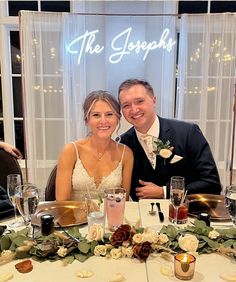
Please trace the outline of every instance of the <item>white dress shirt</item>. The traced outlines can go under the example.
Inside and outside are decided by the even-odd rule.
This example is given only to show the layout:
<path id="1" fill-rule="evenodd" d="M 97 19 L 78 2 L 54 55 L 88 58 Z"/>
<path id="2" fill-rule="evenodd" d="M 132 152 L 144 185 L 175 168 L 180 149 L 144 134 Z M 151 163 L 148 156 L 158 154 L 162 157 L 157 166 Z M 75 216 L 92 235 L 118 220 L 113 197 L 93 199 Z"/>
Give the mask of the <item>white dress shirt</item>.
<path id="1" fill-rule="evenodd" d="M 151 127 L 146 134 L 143 134 L 136 130 L 136 134 L 139 141 L 141 145 L 145 152 L 145 153 L 151 164 L 153 169 L 157 168 L 156 167 L 156 154 L 153 152 L 155 148 L 153 146 L 154 141 L 158 139 L 159 137 L 160 129 L 160 125 L 159 118 L 156 116 L 155 120 Z M 163 186 L 164 198 L 166 198 L 166 186 Z"/>

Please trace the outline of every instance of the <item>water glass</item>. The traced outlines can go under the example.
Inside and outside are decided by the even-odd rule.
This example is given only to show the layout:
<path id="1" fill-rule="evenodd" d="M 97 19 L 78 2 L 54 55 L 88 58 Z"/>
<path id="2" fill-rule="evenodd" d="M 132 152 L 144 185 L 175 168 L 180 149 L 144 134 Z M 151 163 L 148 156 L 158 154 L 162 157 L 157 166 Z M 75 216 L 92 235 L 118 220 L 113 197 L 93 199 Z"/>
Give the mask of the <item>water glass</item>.
<path id="1" fill-rule="evenodd" d="M 123 222 L 125 208 L 126 194 L 126 190 L 122 188 L 118 187 L 113 188 L 105 189 L 105 204 L 107 219 L 108 227 L 111 231 L 115 231 Z"/>
<path id="2" fill-rule="evenodd" d="M 95 191 L 90 191 L 85 194 L 85 198 L 87 213 L 88 227 L 89 229 L 92 225 L 97 224 L 102 225 L 103 229 L 105 226 L 105 221 L 104 202 L 104 194 L 103 192 Z"/>
<path id="3" fill-rule="evenodd" d="M 227 187 L 226 186 L 225 197 L 225 201 L 226 207 L 228 211 L 234 226 L 235 228 L 236 226 L 236 184 L 233 184 Z"/>
<path id="4" fill-rule="evenodd" d="M 16 204 L 20 213 L 23 218 L 25 223 L 29 230 L 28 235 L 29 237 L 33 237 L 33 234 L 31 226 L 31 219 L 34 214 L 36 211 L 38 205 L 39 199 L 38 188 L 32 184 L 28 183 L 25 183 L 27 184 L 17 186 L 15 195 L 16 197 Z"/>

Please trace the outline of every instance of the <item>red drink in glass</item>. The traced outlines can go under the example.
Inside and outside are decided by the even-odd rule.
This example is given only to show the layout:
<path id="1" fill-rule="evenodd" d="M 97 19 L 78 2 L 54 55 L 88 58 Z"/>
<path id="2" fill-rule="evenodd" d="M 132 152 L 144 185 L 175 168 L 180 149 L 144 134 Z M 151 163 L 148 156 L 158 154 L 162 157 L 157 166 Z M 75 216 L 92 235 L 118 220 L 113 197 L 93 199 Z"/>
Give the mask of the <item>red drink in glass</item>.
<path id="1" fill-rule="evenodd" d="M 188 214 L 188 200 L 186 199 L 184 203 L 180 206 L 178 210 L 177 223 L 180 224 L 185 224 L 187 222 Z M 173 223 L 174 222 L 175 214 L 175 210 L 172 204 L 170 202 L 169 207 L 169 221 Z"/>

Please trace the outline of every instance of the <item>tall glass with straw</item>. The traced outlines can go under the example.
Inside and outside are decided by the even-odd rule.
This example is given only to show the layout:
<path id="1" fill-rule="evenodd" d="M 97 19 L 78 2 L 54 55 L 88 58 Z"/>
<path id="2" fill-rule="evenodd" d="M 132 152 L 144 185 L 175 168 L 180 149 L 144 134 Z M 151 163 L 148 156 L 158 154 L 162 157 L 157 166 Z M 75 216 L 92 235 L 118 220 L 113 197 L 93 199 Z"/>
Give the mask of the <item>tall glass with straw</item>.
<path id="1" fill-rule="evenodd" d="M 174 223 L 177 224 L 178 222 L 178 210 L 180 206 L 183 201 L 183 199 L 185 196 L 185 178 L 181 176 L 173 176 L 172 178 L 171 176 L 170 187 L 170 200 L 175 210 Z"/>

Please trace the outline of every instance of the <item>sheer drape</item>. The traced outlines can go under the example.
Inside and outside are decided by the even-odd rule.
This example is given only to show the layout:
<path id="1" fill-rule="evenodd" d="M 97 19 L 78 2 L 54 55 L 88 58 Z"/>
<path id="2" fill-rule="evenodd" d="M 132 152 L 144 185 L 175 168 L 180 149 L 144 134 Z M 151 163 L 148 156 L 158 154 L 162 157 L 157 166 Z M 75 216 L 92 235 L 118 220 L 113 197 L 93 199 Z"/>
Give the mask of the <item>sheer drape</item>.
<path id="1" fill-rule="evenodd" d="M 23 73 L 22 71 L 23 85 L 25 125 L 28 168 L 28 179 L 39 187 L 44 188 L 50 169 L 56 161 L 64 144 L 78 138 L 83 138 L 88 132 L 83 120 L 82 104 L 86 95 L 93 90 L 100 89 L 105 89 L 117 96 L 117 90 L 120 83 L 127 78 L 136 77 L 145 78 L 151 83 L 155 90 L 158 102 L 157 110 L 160 115 L 173 116 L 173 105 L 175 66 L 176 44 L 169 51 L 161 45 L 153 51 L 149 51 L 146 57 L 144 57 L 145 51 L 138 49 L 122 56 L 121 60 L 113 64 L 110 59 L 117 50 L 111 48 L 111 42 L 120 34 L 131 27 L 131 31 L 127 42 L 145 42 L 159 41 L 164 30 L 168 27 L 169 33 L 165 40 L 168 42 L 170 38 L 176 41 L 176 18 L 172 16 L 117 16 L 79 15 L 63 13 L 44 13 L 23 11 L 21 15 L 21 42 Z M 89 39 L 87 38 L 83 45 L 81 40 L 72 45 L 70 43 L 78 37 L 82 36 L 86 31 L 91 32 L 98 30 L 92 44 L 93 48 L 97 44 L 104 47 L 103 51 L 97 53 L 85 48 Z M 124 46 L 126 40 L 124 36 L 116 40 L 116 48 Z M 77 59 L 83 46 L 88 52 L 82 52 L 81 59 Z M 168 76 L 168 83 L 165 82 Z"/>
<path id="2" fill-rule="evenodd" d="M 231 142 L 233 103 L 234 87 L 234 78 L 236 66 L 236 14 L 209 14 L 207 15 L 183 15 L 181 19 L 180 29 L 179 52 L 178 91 L 177 118 L 193 122 L 198 123 L 204 133 L 210 144 L 221 176 L 221 181 L 224 187 L 227 183 L 228 179 L 227 167 L 229 159 L 229 153 Z"/>

